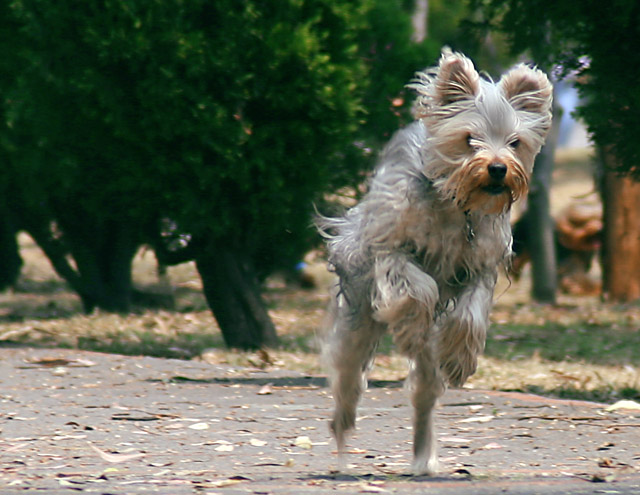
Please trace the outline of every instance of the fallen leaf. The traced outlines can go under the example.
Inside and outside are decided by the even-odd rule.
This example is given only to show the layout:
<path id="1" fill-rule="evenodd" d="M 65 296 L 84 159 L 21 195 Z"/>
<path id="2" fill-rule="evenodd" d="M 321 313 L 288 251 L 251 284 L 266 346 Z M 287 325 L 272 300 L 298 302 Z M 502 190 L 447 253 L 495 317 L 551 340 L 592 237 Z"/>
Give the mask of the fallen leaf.
<path id="1" fill-rule="evenodd" d="M 273 393 L 272 389 L 272 385 L 273 384 L 269 383 L 261 387 L 259 391 L 258 390 L 257 395 L 269 395 Z"/>
<path id="2" fill-rule="evenodd" d="M 215 451 L 222 452 L 230 452 L 234 450 L 234 446 L 229 444 L 222 444 L 224 445 L 220 445 L 214 449 Z"/>
<path id="3" fill-rule="evenodd" d="M 482 448 L 482 450 L 487 450 L 500 449 L 504 447 L 500 444 L 494 442 L 486 444 Z"/>
<path id="4" fill-rule="evenodd" d="M 29 444 L 25 442 L 26 443 L 21 443 L 13 445 L 14 446 L 6 447 L 4 450 L 5 453 L 19 450 L 23 448 L 28 446 Z"/>
<path id="5" fill-rule="evenodd" d="M 269 365 L 275 364 L 274 363 L 274 361 L 266 350 L 262 349 L 259 349 L 256 353 L 259 358 L 265 363 Z"/>
<path id="6" fill-rule="evenodd" d="M 25 360 L 27 363 L 45 367 L 56 367 L 68 365 L 70 362 L 69 360 L 61 358 L 52 358 L 46 357 L 39 359 L 31 359 Z"/>
<path id="7" fill-rule="evenodd" d="M 471 423 L 476 422 L 483 423 L 488 422 L 495 418 L 496 417 L 492 415 L 488 415 L 486 416 L 481 416 L 471 417 L 461 420 L 458 421 L 458 423 Z"/>
<path id="8" fill-rule="evenodd" d="M 356 448 L 351 448 L 353 449 L 349 449 L 348 452 L 350 454 L 366 454 L 368 451 L 366 449 Z"/>
<path id="9" fill-rule="evenodd" d="M 616 464 L 612 459 L 608 458 L 601 458 L 599 459 L 598 460 L 598 466 L 604 468 L 612 468 L 616 467 Z"/>
<path id="10" fill-rule="evenodd" d="M 360 491 L 359 489 L 359 493 L 386 493 L 390 491 L 377 485 L 372 483 L 362 483 Z"/>
<path id="11" fill-rule="evenodd" d="M 307 436 L 300 436 L 295 439 L 294 444 L 296 446 L 305 449 L 310 449 L 312 448 L 312 444 L 310 438 Z"/>
<path id="12" fill-rule="evenodd" d="M 611 474 L 605 475 L 601 473 L 597 473 L 595 474 L 594 474 L 590 477 L 590 481 L 594 483 L 609 483 L 615 481 L 616 477 L 616 475 L 615 474 Z"/>
<path id="13" fill-rule="evenodd" d="M 45 357 L 38 359 L 26 359 L 25 362 L 29 364 L 38 366 L 56 368 L 65 366 L 74 367 L 89 367 L 97 365 L 95 362 L 85 359 L 80 358 L 78 359 L 71 359 L 51 357 Z"/>
<path id="14" fill-rule="evenodd" d="M 230 479 L 223 479 L 225 480 L 220 480 L 214 481 L 207 483 L 207 485 L 214 488 L 218 488 L 230 486 L 237 484 L 242 482 L 242 480 Z"/>
<path id="15" fill-rule="evenodd" d="M 621 409 L 626 410 L 640 410 L 640 403 L 630 400 L 621 400 L 606 408 L 605 410 L 609 412 L 619 410 Z"/>
<path id="16" fill-rule="evenodd" d="M 155 415 L 151 415 L 136 413 L 135 414 L 127 412 L 123 412 L 121 413 L 119 412 L 112 415 L 111 419 L 115 421 L 155 421 L 160 419 L 160 416 Z"/>
<path id="17" fill-rule="evenodd" d="M 114 463 L 118 463 L 125 462 L 143 457 L 146 455 L 143 453 L 127 454 L 111 453 L 105 452 L 95 446 L 89 442 L 87 442 L 90 447 L 99 454 L 102 459 L 108 462 Z"/>
<path id="18" fill-rule="evenodd" d="M 251 481 L 251 478 L 243 477 L 245 476 L 233 476 L 226 479 L 213 481 L 206 483 L 207 486 L 215 488 L 219 488 L 234 485 L 243 482 L 247 481 Z"/>
<path id="19" fill-rule="evenodd" d="M 469 479 L 472 475 L 470 471 L 464 468 L 459 468 L 452 473 L 459 476 L 469 477 Z"/>
<path id="20" fill-rule="evenodd" d="M 459 437 L 447 436 L 440 438 L 441 443 L 442 442 L 457 443 L 469 443 L 472 441 L 470 440 L 465 438 Z"/>
<path id="21" fill-rule="evenodd" d="M 205 430 L 209 428 L 209 426 L 207 423 L 201 422 L 200 423 L 196 423 L 188 426 L 189 429 L 198 430 Z"/>
<path id="22" fill-rule="evenodd" d="M 610 448 L 615 446 L 615 444 L 610 442 L 606 442 L 597 448 L 598 451 L 607 450 L 611 449 Z"/>

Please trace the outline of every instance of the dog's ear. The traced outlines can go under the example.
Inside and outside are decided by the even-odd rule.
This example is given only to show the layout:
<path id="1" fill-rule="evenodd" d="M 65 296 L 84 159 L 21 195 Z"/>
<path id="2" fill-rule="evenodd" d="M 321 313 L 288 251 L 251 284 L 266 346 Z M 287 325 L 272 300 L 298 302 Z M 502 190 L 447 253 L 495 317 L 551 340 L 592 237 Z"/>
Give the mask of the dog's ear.
<path id="1" fill-rule="evenodd" d="M 440 104 L 445 105 L 463 100 L 473 99 L 479 90 L 480 78 L 478 73 L 475 69 L 471 60 L 459 53 L 455 53 L 448 49 L 444 49 L 442 54 L 437 75 L 435 81 L 436 97 Z"/>
<path id="2" fill-rule="evenodd" d="M 542 71 L 528 67 L 524 64 L 520 64 L 513 68 L 502 77 L 499 83 L 506 98 L 513 107 L 517 110 L 543 114 L 550 111 L 552 102 L 552 86 L 547 77 Z"/>

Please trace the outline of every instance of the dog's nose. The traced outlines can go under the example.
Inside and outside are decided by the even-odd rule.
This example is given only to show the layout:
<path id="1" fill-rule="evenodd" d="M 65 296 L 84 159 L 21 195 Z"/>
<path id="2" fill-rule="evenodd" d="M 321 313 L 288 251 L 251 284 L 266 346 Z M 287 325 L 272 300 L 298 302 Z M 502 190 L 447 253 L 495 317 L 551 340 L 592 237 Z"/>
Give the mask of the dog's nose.
<path id="1" fill-rule="evenodd" d="M 506 175 L 507 171 L 507 167 L 504 163 L 497 162 L 491 163 L 488 167 L 488 172 L 490 177 L 495 180 L 503 180 Z"/>

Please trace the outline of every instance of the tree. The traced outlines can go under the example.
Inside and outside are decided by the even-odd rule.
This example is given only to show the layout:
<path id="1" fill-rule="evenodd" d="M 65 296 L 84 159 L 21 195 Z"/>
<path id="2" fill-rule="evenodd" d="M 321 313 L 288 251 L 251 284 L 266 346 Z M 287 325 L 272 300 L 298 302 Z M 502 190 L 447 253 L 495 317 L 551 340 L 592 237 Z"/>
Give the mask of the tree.
<path id="1" fill-rule="evenodd" d="M 0 245 L 0 259 L 2 259 L 2 263 L 0 263 L 0 290 L 4 290 L 12 286 L 16 283 L 20 273 L 23 262 L 19 252 L 19 248 L 17 240 L 17 229 L 7 211 L 7 210 L 0 207 Z"/>
<path id="2" fill-rule="evenodd" d="M 605 220 L 603 228 L 603 259 L 605 268 L 603 272 L 603 286 L 611 300 L 625 302 L 632 301 L 640 299 L 640 227 L 640 182 L 634 181 L 628 177 L 622 177 L 614 172 L 608 171 L 602 177 L 601 191 L 604 199 L 603 214 Z M 604 153 L 603 161 L 615 159 L 613 155 Z M 619 164 L 614 163 L 607 166 L 610 170 Z"/>
<path id="3" fill-rule="evenodd" d="M 528 249 L 531 256 L 532 296 L 534 300 L 543 303 L 555 303 L 558 282 L 553 220 L 550 211 L 550 202 L 549 193 L 551 189 L 551 182 L 557 138 L 559 127 L 558 123 L 554 122 L 541 152 L 537 155 L 530 183 L 527 209 L 525 213 L 528 228 L 537 234 L 528 237 Z"/>
<path id="4" fill-rule="evenodd" d="M 105 66 L 104 55 L 92 41 L 92 25 L 83 19 L 102 18 L 89 2 L 49 4 L 37 1 L 13 2 L 3 13 L 3 40 L 13 54 L 13 67 L 3 70 L 5 128 L 2 137 L 7 164 L 2 185 L 11 191 L 6 200 L 10 215 L 19 227 L 28 231 L 48 256 L 54 268 L 79 295 L 86 310 L 90 311 L 96 307 L 113 311 L 129 310 L 131 291 L 131 262 L 139 245 L 143 242 L 139 204 L 141 174 L 132 178 L 133 164 L 143 159 L 140 149 L 122 126 L 115 130 L 124 119 L 124 112 L 134 113 L 135 100 L 128 92 L 127 72 Z"/>
<path id="5" fill-rule="evenodd" d="M 331 162 L 340 158 L 336 154 L 350 146 L 349 137 L 356 127 L 365 72 L 352 32 L 359 32 L 366 12 L 366 2 L 290 1 L 274 6 L 270 2 L 200 1 L 123 2 L 15 0 L 10 6 L 19 25 L 17 41 L 21 46 L 23 69 L 14 79 L 7 108 L 13 184 L 18 190 L 13 208 L 60 273 L 80 295 L 87 309 L 128 310 L 131 289 L 130 262 L 138 247 L 166 216 L 195 238 L 200 248 L 195 259 L 201 272 L 221 263 L 242 266 L 236 271 L 257 278 L 297 254 L 306 237 L 299 228 L 307 223 L 315 188 L 331 180 Z M 210 289 L 207 281 L 220 278 L 204 276 L 206 295 L 223 293 L 235 285 L 233 277 Z M 244 333 L 241 326 L 230 331 L 230 335 Z M 256 284 L 248 284 L 238 291 L 244 293 Z M 231 309 L 224 304 L 216 315 Z M 254 335 L 251 340 L 259 345 L 263 342 Z"/>
<path id="6" fill-rule="evenodd" d="M 577 72 L 577 86 L 584 101 L 578 113 L 583 117 L 596 144 L 605 155 L 605 185 L 602 189 L 605 229 L 603 267 L 604 289 L 613 299 L 625 301 L 640 298 L 640 292 L 635 284 L 626 282 L 640 279 L 640 223 L 635 215 L 627 215 L 621 222 L 619 215 L 637 211 L 637 193 L 629 180 L 640 180 L 640 151 L 635 143 L 638 127 L 637 110 L 640 106 L 640 88 L 637 84 L 640 64 L 640 52 L 636 49 L 640 35 L 640 3 L 635 0 L 615 0 L 605 3 L 594 0 L 587 0 L 578 3 L 568 0 L 545 2 L 538 0 L 472 0 L 471 5 L 483 13 L 484 27 L 492 27 L 507 34 L 515 54 L 529 49 L 534 58 L 547 65 L 557 64 L 563 73 Z M 619 263 L 626 268 L 620 271 Z"/>
<path id="7" fill-rule="evenodd" d="M 364 98 L 370 95 L 371 74 L 383 74 L 377 57 L 365 58 L 374 3 L 370 0 L 205 1 L 81 0 L 12 0 L 3 12 L 6 41 L 16 59 L 3 78 L 5 127 L 0 134 L 0 143 L 8 161 L 3 183 L 13 191 L 8 208 L 45 251 L 55 268 L 79 294 L 86 309 L 128 310 L 131 297 L 131 260 L 141 243 L 153 243 L 161 259 L 169 263 L 195 259 L 205 294 L 229 346 L 247 348 L 275 344 L 275 332 L 260 295 L 260 282 L 277 268 L 293 266 L 317 237 L 310 225 L 313 202 L 321 200 L 323 192 L 358 181 L 367 156 Z M 404 54 L 410 30 L 405 40 L 397 33 L 380 53 Z M 394 92 L 412 75 L 394 71 Z M 409 62 L 392 56 L 384 60 L 405 65 L 418 58 L 418 45 Z M 375 22 L 398 24 L 397 17 L 388 16 Z M 390 126 L 395 117 L 378 122 L 378 130 Z M 389 111 L 389 98 L 376 103 Z"/>

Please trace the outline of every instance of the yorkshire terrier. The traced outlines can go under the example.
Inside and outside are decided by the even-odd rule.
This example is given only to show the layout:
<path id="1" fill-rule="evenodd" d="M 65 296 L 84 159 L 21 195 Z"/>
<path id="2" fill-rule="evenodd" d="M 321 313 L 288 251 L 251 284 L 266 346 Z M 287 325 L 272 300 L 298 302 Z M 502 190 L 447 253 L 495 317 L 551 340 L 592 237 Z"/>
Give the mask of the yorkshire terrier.
<path id="1" fill-rule="evenodd" d="M 397 349 L 411 360 L 409 380 L 414 410 L 413 431 L 413 474 L 434 474 L 438 467 L 433 419 L 433 407 L 448 385 L 459 387 L 476 371 L 478 353 L 483 351 L 498 268 L 510 260 L 512 239 L 509 218 L 512 203 L 526 195 L 533 165 L 551 124 L 552 87 L 544 72 L 521 64 L 514 67 L 496 83 L 480 76 L 469 58 L 445 48 L 437 66 L 418 73 L 408 87 L 416 91 L 415 122 L 396 133 L 382 153 L 365 197 L 341 218 L 318 218 L 318 228 L 327 241 L 330 262 L 340 279 L 332 309 L 332 321 L 324 353 L 330 367 L 335 410 L 330 425 L 342 461 L 347 433 L 355 427 L 356 407 L 366 383 L 366 372 L 373 360 L 378 340 L 386 330 L 391 330 Z"/>

